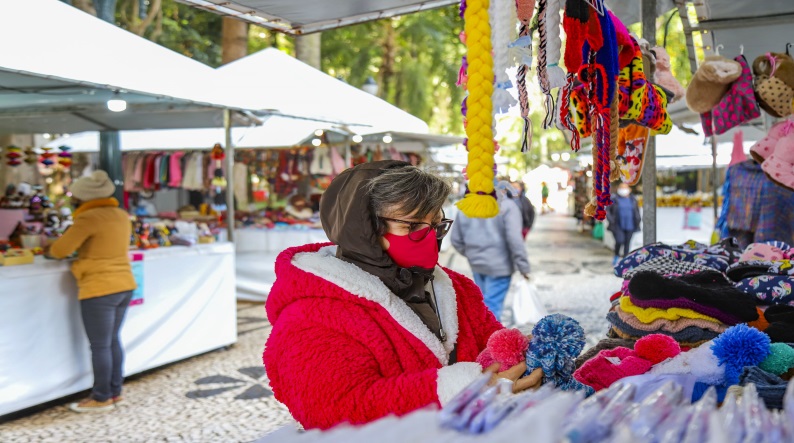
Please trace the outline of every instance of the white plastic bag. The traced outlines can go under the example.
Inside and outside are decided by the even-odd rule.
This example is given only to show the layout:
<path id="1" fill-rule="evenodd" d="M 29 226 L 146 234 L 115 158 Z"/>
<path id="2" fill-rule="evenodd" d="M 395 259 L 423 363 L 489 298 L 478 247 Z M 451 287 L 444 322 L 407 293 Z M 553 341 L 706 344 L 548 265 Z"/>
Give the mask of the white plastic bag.
<path id="1" fill-rule="evenodd" d="M 529 323 L 535 324 L 548 314 L 543 304 L 539 301 L 537 287 L 519 274 L 513 277 L 511 284 L 510 293 L 512 300 L 513 319 L 516 326 L 523 325 Z"/>

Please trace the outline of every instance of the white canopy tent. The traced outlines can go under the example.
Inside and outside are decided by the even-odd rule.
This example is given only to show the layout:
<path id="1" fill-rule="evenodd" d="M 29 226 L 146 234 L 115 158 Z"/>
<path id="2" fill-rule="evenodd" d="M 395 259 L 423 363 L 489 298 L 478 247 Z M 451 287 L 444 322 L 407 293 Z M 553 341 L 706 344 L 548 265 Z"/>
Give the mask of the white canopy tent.
<path id="1" fill-rule="evenodd" d="M 232 89 L 235 95 L 247 95 L 249 100 L 260 106 L 265 105 L 276 108 L 283 114 L 301 116 L 322 121 L 345 124 L 355 132 L 360 134 L 390 131 L 417 133 L 428 133 L 428 127 L 425 122 L 377 97 L 330 76 L 274 48 L 268 48 L 216 69 L 226 87 Z"/>

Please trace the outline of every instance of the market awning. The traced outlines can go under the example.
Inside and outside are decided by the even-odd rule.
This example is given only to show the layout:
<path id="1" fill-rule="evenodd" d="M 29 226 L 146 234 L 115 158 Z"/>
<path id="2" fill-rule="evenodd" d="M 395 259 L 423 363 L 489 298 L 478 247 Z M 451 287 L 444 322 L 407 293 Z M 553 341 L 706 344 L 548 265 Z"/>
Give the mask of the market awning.
<path id="1" fill-rule="evenodd" d="M 361 134 L 366 133 L 392 131 L 427 133 L 429 128 L 424 121 L 375 96 L 335 78 L 300 61 L 274 48 L 268 48 L 218 68 L 217 72 L 222 85 L 238 96 L 245 96 L 254 105 L 275 107 L 283 114 L 299 116 L 303 115 L 318 120 L 358 127 L 352 131 Z"/>
<path id="2" fill-rule="evenodd" d="M 176 0 L 222 15 L 231 16 L 257 25 L 294 35 L 307 34 L 374 20 L 412 13 L 458 3 L 458 0 L 338 0 L 331 1 L 297 0 Z"/>
<path id="3" fill-rule="evenodd" d="M 89 130 L 107 130 L 223 126 L 222 109 L 243 110 L 254 109 L 244 96 L 235 97 L 216 87 L 218 75 L 212 68 L 110 24 L 57 0 L 27 0 L 23 2 L 9 2 L 0 18 L 0 39 L 6 43 L 0 53 L 0 132 L 73 132 Z M 124 99 L 129 106 L 125 112 L 111 112 L 106 103 L 111 98 Z M 240 118 L 236 123 L 249 125 L 254 119 Z"/>

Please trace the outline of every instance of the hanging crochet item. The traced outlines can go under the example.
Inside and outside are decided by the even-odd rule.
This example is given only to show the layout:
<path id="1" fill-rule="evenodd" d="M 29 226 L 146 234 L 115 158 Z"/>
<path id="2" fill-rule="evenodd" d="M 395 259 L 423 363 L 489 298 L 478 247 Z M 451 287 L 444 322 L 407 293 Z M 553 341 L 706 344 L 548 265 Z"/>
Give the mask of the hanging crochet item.
<path id="1" fill-rule="evenodd" d="M 54 148 L 46 147 L 41 148 L 43 152 L 40 158 L 40 163 L 46 166 L 52 166 L 55 162 L 56 153 L 51 152 Z"/>
<path id="2" fill-rule="evenodd" d="M 535 4 L 535 0 L 517 0 L 516 5 L 517 15 L 519 23 L 519 38 L 509 45 L 513 50 L 518 63 L 518 68 L 516 78 L 521 115 L 524 122 L 521 145 L 521 152 L 527 152 L 532 144 L 532 127 L 526 78 L 527 72 L 531 69 L 532 61 L 532 32 L 531 23 L 534 12 Z"/>
<path id="3" fill-rule="evenodd" d="M 22 149 L 13 145 L 6 148 L 6 157 L 7 165 L 14 167 L 21 165 Z"/>
<path id="4" fill-rule="evenodd" d="M 633 124 L 620 128 L 619 135 L 618 151 L 616 159 L 620 174 L 620 178 L 622 182 L 632 186 L 636 185 L 639 181 L 644 167 L 644 155 L 650 135 L 648 128 Z"/>
<path id="5" fill-rule="evenodd" d="M 211 157 L 215 164 L 214 176 L 211 182 L 212 186 L 218 188 L 225 188 L 227 185 L 227 181 L 223 174 L 222 162 L 225 158 L 225 152 L 222 146 L 216 143 L 213 147 L 211 151 Z"/>
<path id="6" fill-rule="evenodd" d="M 490 0 L 489 10 L 493 51 L 494 87 L 492 100 L 494 113 L 503 114 L 508 112 L 509 108 L 515 106 L 517 102 L 508 91 L 513 86 L 507 73 L 510 59 L 510 43 L 514 37 L 516 14 L 515 0 Z"/>
<path id="7" fill-rule="evenodd" d="M 668 134 L 672 128 L 672 122 L 667 111 L 668 97 L 666 92 L 660 87 L 651 83 L 645 75 L 642 53 L 639 43 L 632 38 L 633 57 L 630 63 L 620 71 L 618 78 L 620 101 L 620 118 L 625 123 L 633 123 L 650 128 L 654 134 Z"/>
<path id="8" fill-rule="evenodd" d="M 467 216 L 477 218 L 489 218 L 497 215 L 499 210 L 494 191 L 494 155 L 492 101 L 494 85 L 490 21 L 488 16 L 489 0 L 467 0 L 461 3 L 461 9 L 464 13 L 465 24 L 464 28 L 467 47 L 468 77 L 469 94 L 467 98 L 466 129 L 468 153 L 468 165 L 467 172 L 470 178 L 465 196 L 457 205 Z"/>
<path id="9" fill-rule="evenodd" d="M 26 164 L 32 165 L 37 163 L 39 158 L 38 154 L 34 148 L 32 147 L 27 147 L 24 152 L 25 152 L 25 158 L 24 160 Z"/>
<path id="10" fill-rule="evenodd" d="M 61 166 L 67 169 L 71 167 L 72 163 L 72 156 L 71 152 L 72 148 L 64 145 L 57 148 L 61 151 L 58 155 L 58 161 Z"/>

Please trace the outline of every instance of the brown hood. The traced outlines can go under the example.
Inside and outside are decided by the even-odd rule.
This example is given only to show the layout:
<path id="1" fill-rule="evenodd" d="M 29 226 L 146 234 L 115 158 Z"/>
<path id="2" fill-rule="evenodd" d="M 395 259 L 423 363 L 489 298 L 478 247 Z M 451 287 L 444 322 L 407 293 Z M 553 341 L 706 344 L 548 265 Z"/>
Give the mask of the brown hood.
<path id="1" fill-rule="evenodd" d="M 381 247 L 375 221 L 372 216 L 370 199 L 366 189 L 369 181 L 389 169 L 409 166 L 407 162 L 389 160 L 362 164 L 345 171 L 335 178 L 323 195 L 320 204 L 320 215 L 323 228 L 330 241 L 338 245 L 337 257 L 353 264 L 367 272 L 376 276 L 395 294 L 402 294 L 412 285 L 413 277 L 411 271 L 397 266 Z"/>

